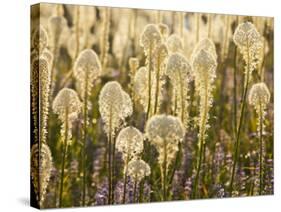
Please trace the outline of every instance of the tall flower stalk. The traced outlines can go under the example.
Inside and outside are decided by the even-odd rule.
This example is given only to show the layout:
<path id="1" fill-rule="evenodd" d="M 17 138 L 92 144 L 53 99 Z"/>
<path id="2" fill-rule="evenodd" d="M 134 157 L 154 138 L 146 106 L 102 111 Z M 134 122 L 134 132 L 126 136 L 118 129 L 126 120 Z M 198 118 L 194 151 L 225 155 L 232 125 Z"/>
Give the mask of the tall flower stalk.
<path id="1" fill-rule="evenodd" d="M 71 143 L 72 132 L 72 122 L 78 118 L 78 114 L 79 114 L 81 110 L 81 106 L 82 106 L 77 93 L 73 90 L 68 88 L 63 88 L 63 89 L 59 91 L 53 102 L 53 109 L 54 113 L 58 114 L 58 117 L 62 123 L 61 130 L 60 134 L 61 134 L 62 148 L 62 152 L 61 175 L 60 181 L 59 202 L 59 207 L 63 207 L 64 175 L 65 167 L 65 163 L 67 152 L 67 148 L 70 143 Z"/>
<path id="2" fill-rule="evenodd" d="M 244 83 L 242 99 L 241 112 L 238 124 L 238 128 L 237 131 L 235 140 L 234 155 L 234 162 L 232 167 L 232 171 L 230 185 L 229 189 L 230 195 L 232 195 L 234 178 L 235 178 L 236 167 L 239 155 L 240 140 L 240 136 L 244 118 L 246 99 L 248 91 L 249 84 L 251 80 L 251 76 L 254 69 L 256 69 L 261 59 L 260 57 L 260 53 L 262 45 L 261 41 L 261 37 L 253 24 L 249 22 L 245 22 L 238 25 L 234 33 L 233 38 L 234 43 L 238 46 L 239 50 L 242 55 L 245 62 L 244 79 Z"/>
<path id="3" fill-rule="evenodd" d="M 52 96 L 55 88 L 55 84 L 56 78 L 55 68 L 57 61 L 58 53 L 61 42 L 62 33 L 63 31 L 67 26 L 66 19 L 61 15 L 56 15 L 58 16 L 53 16 L 49 18 L 48 24 L 48 28 L 50 33 L 51 43 L 50 41 L 50 46 L 53 56 L 53 61 L 51 69 L 51 94 L 50 98 L 52 101 Z"/>
<path id="4" fill-rule="evenodd" d="M 49 182 L 51 175 L 51 171 L 53 167 L 53 160 L 50 148 L 49 147 L 46 143 L 36 143 L 32 145 L 31 152 L 31 176 L 33 185 L 37 200 L 40 208 L 44 206 L 43 205 L 46 195 L 47 188 L 49 184 Z"/>
<path id="5" fill-rule="evenodd" d="M 146 162 L 142 160 L 137 158 L 133 158 L 128 164 L 127 174 L 130 176 L 134 184 L 133 189 L 133 201 L 136 202 L 137 192 L 137 184 L 141 182 L 144 177 L 149 176 L 151 172 L 150 167 Z"/>
<path id="6" fill-rule="evenodd" d="M 47 143 L 47 127 L 49 111 L 49 102 L 51 79 L 51 66 L 53 57 L 51 53 L 47 49 L 49 39 L 47 32 L 44 27 L 40 25 L 35 31 L 32 37 L 31 44 L 32 49 L 33 47 L 33 52 L 31 55 L 31 97 L 32 103 L 31 103 L 33 122 L 33 129 L 34 127 L 33 136 L 33 145 L 31 151 L 31 171 L 32 181 L 39 205 L 41 208 L 45 199 L 46 190 L 48 185 L 51 174 L 52 164 L 52 157 L 51 152 Z"/>
<path id="7" fill-rule="evenodd" d="M 208 39 L 209 40 L 203 40 L 198 43 L 193 53 L 192 58 L 193 73 L 195 78 L 195 86 L 200 98 L 199 117 L 199 125 L 198 142 L 197 159 L 195 180 L 194 184 L 193 197 L 197 199 L 200 174 L 202 163 L 205 141 L 207 136 L 206 132 L 209 127 L 208 123 L 209 115 L 209 111 L 212 105 L 213 97 L 212 93 L 214 88 L 214 81 L 216 77 L 216 66 L 217 68 L 216 53 L 212 41 Z"/>
<path id="8" fill-rule="evenodd" d="M 150 118 L 147 123 L 145 128 L 145 132 L 147 137 L 151 144 L 155 146 L 159 154 L 158 157 L 158 162 L 160 166 L 161 172 L 162 189 L 163 195 L 163 199 L 165 202 L 168 198 L 168 189 L 169 185 L 168 178 L 168 173 L 169 167 L 175 158 L 176 154 L 178 150 L 178 146 L 179 142 L 182 142 L 185 132 L 183 125 L 179 118 L 173 116 L 167 115 L 155 115 Z"/>
<path id="9" fill-rule="evenodd" d="M 167 63 L 166 74 L 169 78 L 171 81 L 173 88 L 173 96 L 174 102 L 178 102 L 177 103 L 173 103 L 173 110 L 175 115 L 179 117 L 186 128 L 187 128 L 188 122 L 188 93 L 189 89 L 188 87 L 189 83 L 191 80 L 191 66 L 183 55 L 179 53 L 174 53 L 170 55 Z"/>
<path id="10" fill-rule="evenodd" d="M 83 139 L 82 156 L 83 178 L 82 183 L 83 181 L 82 188 L 82 205 L 85 206 L 86 188 L 86 143 L 87 139 L 88 117 L 88 111 L 90 108 L 90 104 L 89 100 L 93 86 L 94 86 L 94 81 L 100 76 L 101 72 L 101 64 L 99 59 L 96 53 L 91 49 L 84 49 L 79 55 L 75 62 L 74 67 L 74 76 L 77 82 L 77 88 L 81 98 L 83 102 Z"/>
<path id="11" fill-rule="evenodd" d="M 116 131 L 122 127 L 125 122 L 125 118 L 129 117 L 132 114 L 133 110 L 132 106 L 132 102 L 128 94 L 124 91 L 119 83 L 115 81 L 107 82 L 103 87 L 100 92 L 99 99 L 99 109 L 102 119 L 104 123 L 104 129 L 106 133 L 108 140 L 108 183 L 109 187 L 108 196 L 108 204 L 112 204 L 114 199 L 113 184 L 112 180 L 114 176 L 111 176 L 114 174 L 115 146 L 116 143 L 115 140 Z"/>
<path id="12" fill-rule="evenodd" d="M 152 99 L 152 89 L 153 61 L 153 54 L 156 48 L 160 45 L 162 41 L 161 34 L 157 26 L 157 25 L 152 24 L 148 24 L 144 29 L 144 30 L 141 36 L 140 41 L 141 46 L 144 48 L 144 52 L 146 57 L 146 65 L 148 72 L 148 87 L 147 91 L 148 99 L 146 111 L 146 118 L 147 120 L 150 116 L 152 111 L 151 103 Z"/>
<path id="13" fill-rule="evenodd" d="M 253 106 L 257 115 L 257 125 L 259 140 L 259 190 L 259 194 L 262 195 L 264 182 L 264 146 L 263 137 L 264 121 L 266 113 L 265 110 L 270 101 L 270 93 L 265 83 L 261 82 L 262 83 L 257 83 L 252 86 L 249 92 L 249 96 L 248 101 L 249 99 L 249 104 Z"/>
<path id="14" fill-rule="evenodd" d="M 156 50 L 155 57 L 154 56 L 155 72 L 156 72 L 155 74 L 156 86 L 154 94 L 155 94 L 154 98 L 155 104 L 154 102 L 153 114 L 157 114 L 159 112 L 160 104 L 161 102 L 159 98 L 161 90 L 162 87 L 164 83 L 163 80 L 164 71 L 166 66 L 166 62 L 168 54 L 168 50 L 165 44 L 161 44 Z"/>
<path id="15" fill-rule="evenodd" d="M 101 57 L 102 70 L 105 71 L 107 64 L 108 59 L 109 41 L 110 20 L 111 15 L 110 8 L 107 7 L 102 9 L 102 34 L 100 37 L 100 44 L 101 52 L 100 59 Z"/>
<path id="16" fill-rule="evenodd" d="M 126 190 L 128 171 L 128 165 L 129 161 L 136 157 L 139 157 L 143 150 L 143 136 L 141 132 L 137 129 L 133 127 L 126 127 L 120 131 L 116 140 L 116 147 L 118 151 L 122 153 L 122 155 L 124 163 L 124 181 L 123 196 L 122 203 L 125 204 L 126 196 Z"/>
<path id="17" fill-rule="evenodd" d="M 135 95 L 133 87 L 134 85 L 133 86 L 134 82 L 133 84 L 134 77 L 136 73 L 139 66 L 139 59 L 137 58 L 131 57 L 129 60 L 129 64 L 130 72 L 129 74 L 130 78 L 130 82 L 129 87 L 131 96 L 134 102 L 135 102 Z"/>

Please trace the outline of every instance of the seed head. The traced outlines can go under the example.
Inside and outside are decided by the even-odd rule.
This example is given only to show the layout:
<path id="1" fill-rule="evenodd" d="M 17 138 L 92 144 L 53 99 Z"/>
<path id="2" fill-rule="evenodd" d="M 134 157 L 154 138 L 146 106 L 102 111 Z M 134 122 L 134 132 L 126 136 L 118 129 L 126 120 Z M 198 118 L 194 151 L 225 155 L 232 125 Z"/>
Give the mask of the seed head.
<path id="1" fill-rule="evenodd" d="M 140 182 L 145 176 L 149 176 L 151 172 L 150 170 L 150 166 L 147 163 L 140 159 L 132 159 L 128 164 L 128 175 L 131 176 L 134 182 Z"/>
<path id="2" fill-rule="evenodd" d="M 127 127 L 123 129 L 122 129 L 118 135 L 117 139 L 116 140 L 116 146 L 117 150 L 123 154 L 123 160 L 126 161 L 127 159 L 130 160 L 134 157 L 138 156 L 143 150 L 143 136 L 141 132 L 137 129 L 133 127 Z"/>

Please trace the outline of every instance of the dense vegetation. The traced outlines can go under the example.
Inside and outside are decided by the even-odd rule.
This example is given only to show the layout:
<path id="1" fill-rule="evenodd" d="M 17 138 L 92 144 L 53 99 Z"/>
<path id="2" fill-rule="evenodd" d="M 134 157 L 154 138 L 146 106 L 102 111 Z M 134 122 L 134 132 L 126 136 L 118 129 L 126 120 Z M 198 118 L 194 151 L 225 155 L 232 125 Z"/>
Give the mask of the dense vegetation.
<path id="1" fill-rule="evenodd" d="M 43 4 L 32 9 L 31 48 L 31 87 L 33 143 L 31 151 L 31 174 L 38 202 L 42 208 L 64 207 L 195 199 L 263 195 L 273 194 L 273 19 L 271 18 L 176 12 L 49 4 Z"/>

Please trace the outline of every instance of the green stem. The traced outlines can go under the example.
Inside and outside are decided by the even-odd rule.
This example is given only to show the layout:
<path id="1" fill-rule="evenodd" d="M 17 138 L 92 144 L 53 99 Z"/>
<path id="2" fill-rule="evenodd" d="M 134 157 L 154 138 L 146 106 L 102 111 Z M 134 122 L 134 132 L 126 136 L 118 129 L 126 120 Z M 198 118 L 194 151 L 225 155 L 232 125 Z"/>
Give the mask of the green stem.
<path id="1" fill-rule="evenodd" d="M 112 172 L 111 161 L 111 146 L 112 130 L 112 117 L 111 119 L 112 113 L 112 108 L 110 108 L 109 124 L 108 147 L 108 185 L 109 189 L 108 196 L 108 204 L 111 204 L 111 200 L 112 194 L 111 195 L 112 189 L 112 175 L 111 170 Z"/>
<path id="2" fill-rule="evenodd" d="M 207 116 L 208 110 L 208 85 L 206 82 L 205 91 L 204 104 L 203 111 L 199 133 L 199 143 L 198 156 L 199 160 L 197 162 L 197 168 L 195 180 L 194 194 L 193 197 L 196 198 L 197 198 L 198 190 L 199 179 L 201 167 L 203 155 L 204 138 L 206 129 Z"/>
<path id="3" fill-rule="evenodd" d="M 160 71 L 161 63 L 160 58 L 161 58 L 159 54 L 157 60 L 157 65 L 156 80 L 156 87 L 155 98 L 154 113 L 155 114 L 157 113 L 158 101 L 158 96 L 160 84 Z"/>
<path id="4" fill-rule="evenodd" d="M 63 152 L 62 150 L 63 154 L 62 158 L 61 173 L 60 186 L 59 203 L 59 207 L 62 207 L 62 203 L 63 189 L 64 174 L 65 162 L 66 153 L 67 149 L 68 133 L 68 110 L 67 108 L 65 115 L 65 121 L 64 125 L 65 123 L 64 141 L 62 145 L 64 146 L 62 146 Z"/>
<path id="5" fill-rule="evenodd" d="M 165 141 L 164 148 L 164 156 L 163 171 L 163 198 L 165 202 L 167 199 L 166 183 L 167 173 L 167 145 L 165 140 L 164 143 Z"/>
<path id="6" fill-rule="evenodd" d="M 135 179 L 134 186 L 133 191 L 134 189 L 133 198 L 133 202 L 136 203 L 136 195 L 137 191 L 136 193 L 137 184 L 137 180 L 136 180 Z M 137 176 L 136 178 L 137 179 Z"/>
<path id="7" fill-rule="evenodd" d="M 185 123 L 184 119 L 185 103 L 184 96 L 183 85 L 183 81 L 180 70 L 179 72 L 180 83 L 180 87 L 181 103 L 181 119 L 182 123 Z"/>
<path id="8" fill-rule="evenodd" d="M 150 43 L 149 51 L 148 60 L 149 60 L 148 63 L 148 73 L 149 71 L 148 76 L 148 104 L 146 114 L 146 120 L 150 119 L 149 118 L 150 109 L 151 105 L 151 92 L 152 88 L 151 77 L 152 73 L 150 72 L 152 72 L 151 68 L 152 64 L 152 57 L 151 59 L 152 55 L 151 56 L 152 52 L 152 48 Z"/>
<path id="9" fill-rule="evenodd" d="M 111 141 L 112 142 L 113 140 L 112 155 L 112 172 L 111 170 L 112 176 L 112 183 L 111 187 L 112 191 L 112 195 L 111 199 L 113 204 L 114 202 L 114 189 L 116 184 L 115 180 L 116 182 L 115 176 L 116 178 L 115 174 L 116 170 L 116 162 L 115 157 L 116 149 L 115 145 L 116 147 L 116 141 L 114 137 L 115 136 L 112 136 Z"/>
<path id="10" fill-rule="evenodd" d="M 88 107 L 88 72 L 86 72 L 85 83 L 84 103 L 84 107 L 83 110 L 84 114 L 83 115 L 84 120 L 83 131 L 84 135 L 82 151 L 82 165 L 83 173 L 82 190 L 82 206 L 85 206 L 86 187 L 86 151 L 87 133 L 87 125 Z"/>
<path id="11" fill-rule="evenodd" d="M 196 13 L 196 43 L 200 42 L 199 41 L 200 31 L 200 14 L 198 13 Z"/>
<path id="12" fill-rule="evenodd" d="M 182 149 L 181 145 L 182 146 L 180 142 L 178 145 L 178 149 L 179 149 L 177 153 L 176 158 L 174 165 L 172 169 L 171 176 L 169 180 L 168 185 L 167 185 L 169 189 L 167 190 L 169 191 L 171 186 L 170 185 L 172 184 L 175 173 L 175 172 L 177 169 L 178 168 L 179 168 L 182 156 Z"/>
<path id="13" fill-rule="evenodd" d="M 127 156 L 126 162 L 125 165 L 124 180 L 123 194 L 123 198 L 122 203 L 125 204 L 126 198 L 126 189 L 127 177 L 128 161 L 129 157 Z"/>
<path id="14" fill-rule="evenodd" d="M 176 116 L 177 114 L 177 98 L 176 91 L 174 88 L 174 108 L 173 115 Z"/>
<path id="15" fill-rule="evenodd" d="M 263 129 L 263 115 L 262 106 L 260 102 L 259 110 L 260 108 L 259 113 L 259 141 L 260 149 L 260 153 L 259 157 L 260 156 L 259 160 L 260 164 L 259 163 L 260 167 L 260 171 L 259 175 L 260 179 L 259 191 L 259 195 L 262 195 L 263 185 L 263 137 L 262 133 Z"/>
<path id="16" fill-rule="evenodd" d="M 75 32 L 76 38 L 75 36 L 76 47 L 75 54 L 74 58 L 77 58 L 79 52 L 80 46 L 79 38 L 80 38 L 79 32 L 79 28 L 80 12 L 80 8 L 81 7 L 77 6 L 76 15 L 76 19 Z"/>
<path id="17" fill-rule="evenodd" d="M 238 48 L 234 47 L 234 58 L 233 62 L 234 72 L 233 85 L 234 83 L 233 90 L 233 97 L 234 95 L 233 100 L 234 116 L 233 120 L 234 124 L 234 138 L 236 137 L 237 127 L 237 103 L 236 105 L 237 97 L 237 49 Z"/>
<path id="18" fill-rule="evenodd" d="M 250 69 L 249 64 L 250 66 L 249 56 L 248 39 L 247 42 L 247 51 L 248 55 L 246 79 L 246 82 L 244 88 L 243 94 L 241 114 L 240 117 L 238 129 L 236 136 L 235 148 L 234 159 L 234 163 L 232 169 L 231 179 L 230 186 L 229 195 L 232 196 L 233 186 L 234 177 L 235 177 L 236 166 L 238 159 L 239 155 L 240 137 L 243 121 L 244 116 L 244 112 L 246 103 L 246 99 L 247 95 L 249 82 L 250 76 Z"/>
<path id="19" fill-rule="evenodd" d="M 53 95 L 55 88 L 55 80 L 56 82 L 55 67 L 57 62 L 58 52 L 58 43 L 60 36 L 61 35 L 56 35 L 59 36 L 55 39 L 54 44 L 53 55 L 53 59 L 51 68 L 50 77 L 51 80 L 50 85 L 50 95 L 49 97 L 51 103 L 53 99 Z"/>
<path id="20" fill-rule="evenodd" d="M 211 14 L 208 14 L 208 38 L 211 38 L 213 36 L 211 35 L 212 25 Z"/>

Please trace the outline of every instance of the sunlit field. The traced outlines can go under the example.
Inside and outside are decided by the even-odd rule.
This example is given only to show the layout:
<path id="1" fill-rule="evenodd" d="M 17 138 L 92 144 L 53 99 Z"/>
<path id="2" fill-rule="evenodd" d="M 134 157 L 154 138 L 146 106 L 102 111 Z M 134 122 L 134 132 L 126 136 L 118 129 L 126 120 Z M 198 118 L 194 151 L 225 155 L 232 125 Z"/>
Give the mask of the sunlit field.
<path id="1" fill-rule="evenodd" d="M 274 190 L 273 167 L 273 127 L 274 121 L 273 96 L 273 18 L 181 12 L 49 4 L 32 5 L 31 16 L 31 166 L 32 194 L 39 207 L 46 208 L 143 203 L 164 201 L 272 195 Z"/>

